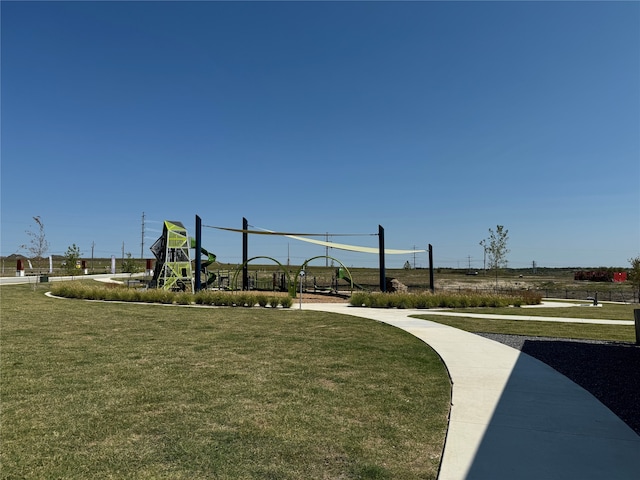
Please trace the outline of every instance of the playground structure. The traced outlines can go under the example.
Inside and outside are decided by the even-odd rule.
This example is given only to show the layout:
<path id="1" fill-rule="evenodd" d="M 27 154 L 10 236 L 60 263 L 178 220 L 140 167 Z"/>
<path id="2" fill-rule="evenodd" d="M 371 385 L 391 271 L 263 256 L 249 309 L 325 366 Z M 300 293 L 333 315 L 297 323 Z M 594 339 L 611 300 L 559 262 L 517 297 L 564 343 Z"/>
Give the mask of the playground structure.
<path id="1" fill-rule="evenodd" d="M 336 277 L 340 279 L 344 279 L 345 280 L 351 284 L 352 288 L 355 287 L 361 290 L 365 290 L 365 287 L 362 286 L 354 282 L 349 271 L 345 268 L 341 268 L 343 267 L 337 269 L 337 273 Z"/>
<path id="2" fill-rule="evenodd" d="M 205 289 L 215 288 L 218 279 L 217 289 L 221 287 L 221 279 L 209 270 L 210 266 L 216 262 L 216 255 L 202 247 L 202 219 L 196 214 L 195 238 L 188 237 L 186 227 L 179 221 L 164 221 L 162 236 L 152 245 L 151 250 L 155 255 L 157 262 L 149 287 L 168 290 L 196 292 Z M 310 262 L 319 258 L 330 259 L 340 264 L 332 281 L 330 287 L 318 286 L 314 277 L 313 286 L 314 291 L 325 291 L 338 294 L 338 280 L 345 280 L 349 285 L 351 294 L 354 287 L 364 289 L 361 285 L 354 283 L 352 276 L 347 267 L 338 259 L 324 255 L 307 259 L 299 268 L 293 278 L 284 266 L 274 258 L 261 256 L 248 258 L 248 234 L 279 235 L 336 249 L 378 254 L 380 264 L 380 291 L 386 291 L 385 254 L 402 254 L 424 252 L 424 250 L 393 250 L 384 248 L 384 229 L 378 225 L 378 248 L 356 246 L 312 239 L 304 237 L 325 235 L 327 234 L 290 233 L 261 230 L 249 230 L 248 221 L 244 217 L 242 229 L 218 227 L 208 227 L 229 231 L 242 233 L 243 243 L 243 262 L 235 271 L 231 281 L 231 275 L 227 273 L 225 287 L 234 290 L 238 289 L 238 276 L 242 271 L 242 291 L 261 287 L 256 273 L 255 282 L 250 282 L 248 264 L 258 258 L 268 259 L 278 264 L 282 272 L 279 277 L 273 272 L 271 284 L 272 289 L 288 290 L 291 294 L 297 292 L 305 275 L 305 269 Z M 429 244 L 430 283 L 433 291 L 432 248 Z M 190 256 L 190 249 L 195 249 L 195 268 L 192 269 L 192 260 Z M 202 255 L 207 257 L 203 263 Z"/>
<path id="3" fill-rule="evenodd" d="M 167 290 L 194 291 L 194 279 L 192 274 L 191 261 L 189 253 L 190 244 L 186 229 L 181 222 L 173 221 L 164 221 L 162 235 L 150 248 L 157 260 L 153 277 L 149 285 L 150 288 L 158 288 Z"/>
<path id="4" fill-rule="evenodd" d="M 249 234 L 270 235 L 278 235 L 335 249 L 375 254 L 379 257 L 379 287 L 382 292 L 387 291 L 387 283 L 385 263 L 385 255 L 390 254 L 412 254 L 420 252 L 425 252 L 425 250 L 408 250 L 386 249 L 384 242 L 384 228 L 378 224 L 378 234 L 366 234 L 368 235 L 378 235 L 378 248 L 372 247 L 368 247 L 324 241 L 308 238 L 307 237 L 319 236 L 323 237 L 329 235 L 326 233 L 322 234 L 314 233 L 299 233 L 277 232 L 263 229 L 257 230 L 256 229 L 250 230 L 247 219 L 243 218 L 242 229 L 223 227 L 209 226 L 207 227 L 228 231 L 242 233 L 243 243 L 243 274 L 242 281 L 243 289 L 248 289 L 248 238 Z M 433 283 L 433 257 L 432 246 L 429 245 L 429 272 L 430 287 L 432 291 L 434 290 Z M 199 232 L 202 226 L 200 217 L 196 215 L 196 230 Z M 344 236 L 351 236 L 359 234 L 337 234 Z M 298 276 L 296 276 L 296 286 Z M 299 272 L 303 272 L 302 268 Z"/>
<path id="5" fill-rule="evenodd" d="M 203 248 L 199 247 L 200 255 L 204 255 L 208 258 L 199 265 L 195 272 L 192 271 L 192 261 L 190 255 L 190 249 L 196 249 L 196 240 L 188 237 L 186 229 L 182 223 L 177 221 L 164 221 L 162 236 L 149 248 L 156 258 L 156 266 L 149 287 L 175 291 L 187 291 L 192 292 L 196 291 L 195 284 L 198 279 L 201 284 L 203 275 L 205 288 L 211 288 L 217 279 L 228 279 L 229 275 L 224 276 L 214 274 L 207 269 L 216 261 L 216 255 Z"/>
<path id="6" fill-rule="evenodd" d="M 216 262 L 216 255 L 201 247 L 200 250 L 203 255 L 207 256 L 207 260 L 205 262 L 201 262 L 200 269 L 196 271 L 200 273 L 201 282 L 203 275 L 205 279 L 204 288 L 209 288 L 214 285 L 219 276 L 209 271 L 208 267 Z M 194 238 L 190 238 L 190 244 L 191 248 L 197 250 L 196 245 L 196 241 Z"/>
<path id="7" fill-rule="evenodd" d="M 309 291 L 306 281 L 309 277 L 303 274 L 309 263 L 317 259 L 329 259 L 340 264 L 340 268 L 336 269 L 336 273 L 329 286 L 318 286 L 315 277 L 313 277 L 313 293 L 328 293 L 339 294 L 339 289 L 338 280 L 343 279 L 350 284 L 350 293 L 352 293 L 354 285 L 364 290 L 365 288 L 353 282 L 347 267 L 339 260 L 333 257 L 321 255 L 306 260 L 297 270 L 295 274 L 291 276 L 284 266 L 277 260 L 271 257 L 263 256 L 253 257 L 247 260 L 239 267 L 235 271 L 231 285 L 234 290 L 238 290 L 238 277 L 241 272 L 244 274 L 246 268 L 251 261 L 258 259 L 267 259 L 272 261 L 278 265 L 282 271 L 278 285 L 275 272 L 273 275 L 272 288 L 274 290 L 298 292 L 300 288 L 300 282 L 302 282 L 305 292 Z M 262 289 L 256 273 L 255 280 L 249 276 L 247 281 L 243 281 L 242 290 Z M 265 286 L 263 282 L 262 290 Z"/>

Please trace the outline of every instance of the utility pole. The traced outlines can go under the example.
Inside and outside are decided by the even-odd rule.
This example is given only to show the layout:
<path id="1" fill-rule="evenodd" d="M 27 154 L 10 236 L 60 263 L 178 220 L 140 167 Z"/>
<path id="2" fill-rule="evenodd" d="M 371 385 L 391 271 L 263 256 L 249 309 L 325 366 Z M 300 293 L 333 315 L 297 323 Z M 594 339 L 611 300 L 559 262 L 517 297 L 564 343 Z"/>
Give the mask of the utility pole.
<path id="1" fill-rule="evenodd" d="M 141 237 L 141 253 L 140 258 L 143 259 L 144 257 L 144 244 L 145 224 L 145 214 L 146 213 L 142 212 L 142 218 Z"/>
<path id="2" fill-rule="evenodd" d="M 483 239 L 480 243 L 480 244 L 483 248 L 484 255 L 483 258 L 483 272 L 485 276 L 486 274 L 486 260 L 487 248 L 486 240 Z"/>
<path id="3" fill-rule="evenodd" d="M 124 265 L 124 260 L 125 256 L 124 252 L 125 248 L 125 243 L 123 240 L 122 245 L 122 265 Z"/>
<path id="4" fill-rule="evenodd" d="M 91 270 L 93 274 L 94 272 L 94 251 L 95 243 L 96 242 L 92 241 L 91 250 Z"/>
<path id="5" fill-rule="evenodd" d="M 483 267 L 484 273 L 486 276 L 486 248 L 484 251 L 483 262 Z"/>
<path id="6" fill-rule="evenodd" d="M 413 248 L 414 252 L 413 253 L 413 269 L 417 268 L 416 267 L 416 254 L 415 249 L 416 251 L 416 247 L 414 244 Z"/>

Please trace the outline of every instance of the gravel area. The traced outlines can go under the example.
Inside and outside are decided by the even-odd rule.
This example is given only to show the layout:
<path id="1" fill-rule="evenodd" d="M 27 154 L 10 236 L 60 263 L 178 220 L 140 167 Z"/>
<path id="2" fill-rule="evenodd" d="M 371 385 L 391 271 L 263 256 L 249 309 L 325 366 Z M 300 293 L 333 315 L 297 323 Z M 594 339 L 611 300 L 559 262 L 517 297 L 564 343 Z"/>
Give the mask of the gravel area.
<path id="1" fill-rule="evenodd" d="M 640 346 L 629 343 L 600 341 L 580 340 L 481 333 L 477 334 L 515 348 L 549 365 L 581 386 L 591 393 L 640 435 Z"/>

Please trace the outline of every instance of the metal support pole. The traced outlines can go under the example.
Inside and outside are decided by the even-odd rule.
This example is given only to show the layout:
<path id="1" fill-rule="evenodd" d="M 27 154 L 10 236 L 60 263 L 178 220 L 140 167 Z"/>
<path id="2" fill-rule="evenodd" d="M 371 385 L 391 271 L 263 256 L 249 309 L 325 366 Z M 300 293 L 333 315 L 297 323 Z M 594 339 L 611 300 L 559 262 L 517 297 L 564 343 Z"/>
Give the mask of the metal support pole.
<path id="1" fill-rule="evenodd" d="M 201 219 L 197 214 L 195 217 L 195 242 L 196 240 L 195 249 L 195 291 L 197 292 L 201 290 L 201 271 L 202 267 L 201 254 L 202 249 L 201 244 Z"/>
<path id="2" fill-rule="evenodd" d="M 378 233 L 379 239 L 379 260 L 380 282 L 380 289 L 382 292 L 386 292 L 386 279 L 385 260 L 385 256 L 384 249 L 385 251 L 384 240 L 384 229 L 380 224 L 379 227 Z"/>
<path id="3" fill-rule="evenodd" d="M 242 282 L 243 283 L 242 290 L 248 290 L 249 283 L 248 278 L 248 267 L 247 263 L 248 259 L 248 232 L 247 234 L 248 227 L 248 223 L 247 219 L 243 217 L 243 242 L 242 259 L 243 263 Z"/>
<path id="4" fill-rule="evenodd" d="M 299 309 L 302 309 L 302 281 L 305 275 L 305 271 L 303 270 L 301 270 L 299 275 L 299 296 L 300 294 L 299 301 Z"/>
<path id="5" fill-rule="evenodd" d="M 429 271 L 430 289 L 432 293 L 435 291 L 434 279 L 433 262 L 433 249 L 431 244 L 428 245 L 429 265 Z"/>

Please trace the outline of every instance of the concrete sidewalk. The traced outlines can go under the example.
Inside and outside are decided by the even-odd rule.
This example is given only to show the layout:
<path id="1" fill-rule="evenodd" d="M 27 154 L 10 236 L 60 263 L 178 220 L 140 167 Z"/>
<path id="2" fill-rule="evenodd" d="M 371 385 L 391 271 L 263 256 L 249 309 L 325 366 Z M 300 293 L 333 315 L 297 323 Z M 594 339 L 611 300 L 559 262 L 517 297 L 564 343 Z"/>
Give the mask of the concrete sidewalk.
<path id="1" fill-rule="evenodd" d="M 640 437 L 591 394 L 549 366 L 515 349 L 464 331 L 429 321 L 409 318 L 409 315 L 428 313 L 423 310 L 378 309 L 351 307 L 345 304 L 303 304 L 302 309 L 332 312 L 372 319 L 398 327 L 416 336 L 432 347 L 440 356 L 448 369 L 453 386 L 449 427 L 439 475 L 439 480 L 484 479 L 490 480 L 501 479 L 636 479 L 640 478 Z"/>

